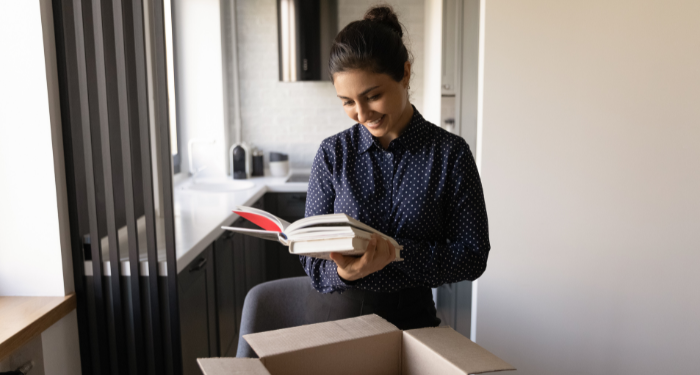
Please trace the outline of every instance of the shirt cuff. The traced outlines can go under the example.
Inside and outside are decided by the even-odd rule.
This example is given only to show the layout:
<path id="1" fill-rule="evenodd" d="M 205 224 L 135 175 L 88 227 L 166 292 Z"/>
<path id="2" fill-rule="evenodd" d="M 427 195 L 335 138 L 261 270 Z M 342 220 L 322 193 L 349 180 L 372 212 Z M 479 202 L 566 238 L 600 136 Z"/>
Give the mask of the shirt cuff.
<path id="1" fill-rule="evenodd" d="M 359 280 L 360 279 L 352 281 L 348 280 L 347 280 L 343 278 L 338 274 L 338 278 L 345 284 L 349 286 L 355 285 Z"/>
<path id="2" fill-rule="evenodd" d="M 332 268 L 335 272 L 334 272 L 337 279 L 342 285 L 340 285 L 342 290 L 346 288 L 344 287 L 351 287 L 357 283 L 359 279 L 354 281 L 352 281 L 344 279 L 338 274 L 337 269 L 337 265 L 334 261 L 330 260 L 326 261 Z M 333 271 L 328 270 L 332 273 Z"/>

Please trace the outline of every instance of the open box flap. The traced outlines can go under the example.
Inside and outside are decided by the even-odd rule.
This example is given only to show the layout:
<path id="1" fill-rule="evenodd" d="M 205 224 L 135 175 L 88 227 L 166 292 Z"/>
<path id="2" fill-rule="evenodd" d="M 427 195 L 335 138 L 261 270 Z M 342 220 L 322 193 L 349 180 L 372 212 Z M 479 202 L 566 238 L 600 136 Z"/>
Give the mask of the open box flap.
<path id="1" fill-rule="evenodd" d="M 498 371 L 515 370 L 515 368 L 449 327 L 439 327 L 408 330 L 403 332 L 402 367 L 402 374 L 475 374 Z"/>
<path id="2" fill-rule="evenodd" d="M 245 358 L 199 358 L 197 360 L 203 373 L 206 375 L 271 375 L 259 359 Z"/>
<path id="3" fill-rule="evenodd" d="M 402 332 L 394 326 L 376 315 L 367 315 L 360 317 L 247 335 L 243 336 L 260 357 L 261 361 L 272 375 L 318 375 L 332 373 L 336 375 L 353 375 L 357 374 L 370 375 L 398 374 L 400 372 Z"/>
<path id="4" fill-rule="evenodd" d="M 394 331 L 399 331 L 395 326 L 378 316 L 373 314 L 353 318 L 270 331 L 244 335 L 246 340 L 261 359 L 275 355 L 299 351 L 305 349 L 362 338 L 375 336 Z"/>

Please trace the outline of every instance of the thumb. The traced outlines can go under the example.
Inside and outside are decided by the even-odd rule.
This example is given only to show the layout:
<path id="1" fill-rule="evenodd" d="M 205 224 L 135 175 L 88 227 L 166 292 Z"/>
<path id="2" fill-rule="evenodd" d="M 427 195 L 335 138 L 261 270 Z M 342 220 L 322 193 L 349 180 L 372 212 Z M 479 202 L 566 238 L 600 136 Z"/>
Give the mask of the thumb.
<path id="1" fill-rule="evenodd" d="M 330 254 L 330 258 L 335 262 L 337 266 L 344 269 L 347 263 L 346 257 L 339 253 L 335 252 L 331 252 Z"/>

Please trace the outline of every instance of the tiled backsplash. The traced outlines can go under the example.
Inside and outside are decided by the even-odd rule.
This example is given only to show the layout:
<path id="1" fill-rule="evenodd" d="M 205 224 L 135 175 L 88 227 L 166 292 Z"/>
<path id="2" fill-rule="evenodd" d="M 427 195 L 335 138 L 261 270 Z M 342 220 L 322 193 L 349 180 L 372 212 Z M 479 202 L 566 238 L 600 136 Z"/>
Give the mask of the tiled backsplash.
<path id="1" fill-rule="evenodd" d="M 343 130 L 355 123 L 345 114 L 331 82 L 299 82 L 289 83 L 279 82 L 278 71 L 276 0 L 238 0 L 236 4 L 238 43 L 240 103 L 242 130 L 242 139 L 255 145 L 264 151 L 266 164 L 270 151 L 289 153 L 292 168 L 310 168 L 315 154 L 321 141 L 327 137 Z M 411 101 L 420 110 L 423 103 L 423 48 L 424 0 L 402 0 L 384 2 L 392 5 L 407 30 L 409 46 L 414 56 L 414 71 L 411 83 Z M 370 6 L 380 2 L 365 0 L 338 0 L 339 27 L 344 27 L 347 23 L 361 18 Z"/>

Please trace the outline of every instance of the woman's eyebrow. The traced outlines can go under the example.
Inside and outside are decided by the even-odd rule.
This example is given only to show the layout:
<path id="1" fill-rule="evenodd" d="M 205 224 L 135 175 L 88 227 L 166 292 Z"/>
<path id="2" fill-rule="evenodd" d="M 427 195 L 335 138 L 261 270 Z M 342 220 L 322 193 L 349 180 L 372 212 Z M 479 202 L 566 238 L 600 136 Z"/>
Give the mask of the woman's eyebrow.
<path id="1" fill-rule="evenodd" d="M 365 90 L 358 95 L 359 96 L 363 96 L 370 92 L 371 91 L 379 87 L 380 87 L 380 85 L 376 85 L 378 86 L 375 86 Z M 343 96 L 337 95 L 338 98 L 345 99 L 351 99 Z"/>

